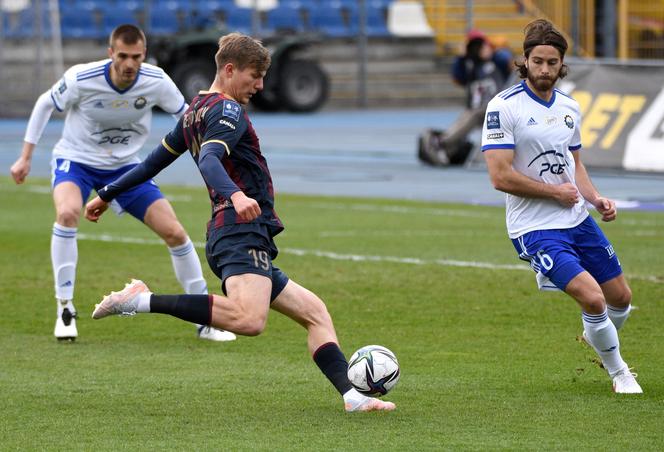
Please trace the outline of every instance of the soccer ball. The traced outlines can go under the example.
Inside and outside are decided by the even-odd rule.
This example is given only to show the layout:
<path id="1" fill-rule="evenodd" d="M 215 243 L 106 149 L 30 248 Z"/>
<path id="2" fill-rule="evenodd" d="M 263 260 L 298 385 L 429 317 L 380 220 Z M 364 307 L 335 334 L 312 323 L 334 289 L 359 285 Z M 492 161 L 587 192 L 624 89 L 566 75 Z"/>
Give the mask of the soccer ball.
<path id="1" fill-rule="evenodd" d="M 378 345 L 368 345 L 357 350 L 350 358 L 348 368 L 348 377 L 351 383 L 356 390 L 365 395 L 375 397 L 379 397 L 388 393 L 397 383 L 400 377 L 400 368 L 395 354 L 388 349 Z"/>

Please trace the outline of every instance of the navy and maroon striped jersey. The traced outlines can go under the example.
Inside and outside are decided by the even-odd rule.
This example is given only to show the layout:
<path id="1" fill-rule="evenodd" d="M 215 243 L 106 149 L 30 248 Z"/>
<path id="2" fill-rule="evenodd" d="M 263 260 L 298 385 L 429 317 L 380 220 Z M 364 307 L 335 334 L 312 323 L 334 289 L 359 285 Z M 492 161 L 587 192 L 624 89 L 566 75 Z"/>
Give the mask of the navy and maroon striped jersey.
<path id="1" fill-rule="evenodd" d="M 283 226 L 274 209 L 274 193 L 272 179 L 265 159 L 260 151 L 259 140 L 248 116 L 240 104 L 225 97 L 220 93 L 201 93 L 193 99 L 185 114 L 181 117 L 177 127 L 166 136 L 162 143 L 170 152 L 181 154 L 189 150 L 198 166 L 201 147 L 208 143 L 222 145 L 225 152 L 217 154 L 229 177 L 245 195 L 258 201 L 262 214 L 252 222 L 267 224 L 274 235 L 283 230 Z M 246 222 L 238 217 L 230 200 L 218 193 L 206 182 L 212 205 L 212 217 L 208 225 L 208 230 Z"/>

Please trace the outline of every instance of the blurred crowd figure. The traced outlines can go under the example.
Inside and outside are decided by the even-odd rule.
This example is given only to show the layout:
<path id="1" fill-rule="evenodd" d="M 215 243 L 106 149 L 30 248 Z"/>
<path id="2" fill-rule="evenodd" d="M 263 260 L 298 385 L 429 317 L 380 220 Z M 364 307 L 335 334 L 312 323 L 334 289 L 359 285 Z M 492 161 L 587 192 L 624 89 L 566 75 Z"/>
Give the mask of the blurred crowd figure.
<path id="1" fill-rule="evenodd" d="M 513 56 L 507 45 L 507 39 L 502 36 L 489 37 L 479 30 L 471 30 L 467 35 L 465 52 L 454 59 L 451 70 L 451 75 L 456 84 L 466 87 L 466 109 L 447 130 L 427 129 L 419 136 L 418 157 L 424 163 L 435 166 L 444 166 L 464 163 L 474 145 L 468 139 L 469 133 L 474 129 L 482 126 L 486 106 L 491 98 L 503 89 L 514 75 Z"/>

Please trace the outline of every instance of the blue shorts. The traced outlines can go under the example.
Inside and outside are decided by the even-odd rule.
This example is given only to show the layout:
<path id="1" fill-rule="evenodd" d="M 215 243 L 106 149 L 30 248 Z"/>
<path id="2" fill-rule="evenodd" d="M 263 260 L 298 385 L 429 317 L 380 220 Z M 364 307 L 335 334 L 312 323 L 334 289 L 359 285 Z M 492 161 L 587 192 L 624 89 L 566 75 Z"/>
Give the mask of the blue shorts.
<path id="1" fill-rule="evenodd" d="M 235 224 L 226 226 L 210 231 L 206 245 L 206 257 L 211 270 L 222 280 L 222 290 L 226 295 L 225 281 L 229 276 L 244 274 L 257 274 L 265 276 L 272 280 L 271 302 L 279 295 L 286 285 L 289 279 L 279 268 L 273 266 L 272 261 L 277 257 L 278 251 L 267 225 L 252 223 L 247 224 Z"/>
<path id="2" fill-rule="evenodd" d="M 86 202 L 92 189 L 98 190 L 117 179 L 137 165 L 131 164 L 115 170 L 101 170 L 70 160 L 57 158 L 52 169 L 52 187 L 64 182 L 72 182 L 79 187 L 84 204 Z M 123 209 L 142 222 L 148 207 L 155 201 L 164 197 L 155 183 L 151 179 L 119 195 L 115 200 Z"/>
<path id="3" fill-rule="evenodd" d="M 600 284 L 610 280 L 622 274 L 622 268 L 613 247 L 592 217 L 588 216 L 582 223 L 575 227 L 566 229 L 540 230 L 529 232 L 511 241 L 522 259 L 530 262 L 531 266 L 535 271 L 544 275 L 558 288 L 564 291 L 568 283 L 581 272 L 586 271 Z"/>

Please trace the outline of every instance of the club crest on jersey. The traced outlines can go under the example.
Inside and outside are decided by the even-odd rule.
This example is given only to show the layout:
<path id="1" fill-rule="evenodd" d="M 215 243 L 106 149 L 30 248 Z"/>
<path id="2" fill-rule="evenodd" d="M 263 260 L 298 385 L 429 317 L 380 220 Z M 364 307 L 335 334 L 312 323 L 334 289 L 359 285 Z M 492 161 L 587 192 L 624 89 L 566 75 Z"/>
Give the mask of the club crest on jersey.
<path id="1" fill-rule="evenodd" d="M 502 126 L 500 126 L 500 120 L 499 113 L 498 111 L 494 111 L 492 112 L 488 112 L 487 115 L 486 119 L 487 123 L 487 129 L 498 129 Z"/>
<path id="2" fill-rule="evenodd" d="M 233 101 L 228 100 L 224 100 L 222 108 L 222 115 L 233 119 L 237 122 L 239 120 L 241 108 L 239 104 Z"/>
<path id="3" fill-rule="evenodd" d="M 574 122 L 571 116 L 569 115 L 565 115 L 564 120 L 565 125 L 569 128 L 572 129 L 574 128 Z"/>
<path id="4" fill-rule="evenodd" d="M 144 108 L 146 106 L 147 102 L 146 98 L 142 96 L 141 96 L 137 98 L 134 103 L 134 107 L 139 110 Z"/>

